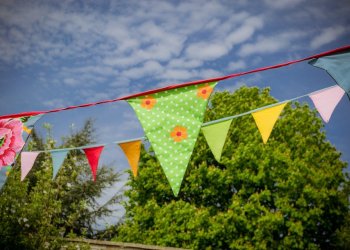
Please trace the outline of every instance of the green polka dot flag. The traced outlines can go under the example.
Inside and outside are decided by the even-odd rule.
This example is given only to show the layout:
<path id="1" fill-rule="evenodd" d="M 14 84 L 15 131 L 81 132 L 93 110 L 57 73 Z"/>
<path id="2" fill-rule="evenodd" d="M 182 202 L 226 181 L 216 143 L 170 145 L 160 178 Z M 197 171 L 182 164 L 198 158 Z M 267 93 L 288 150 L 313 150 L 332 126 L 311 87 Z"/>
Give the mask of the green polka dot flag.
<path id="1" fill-rule="evenodd" d="M 201 127 L 208 100 L 217 82 L 212 82 L 173 89 L 139 97 L 127 100 L 137 114 L 138 118 L 142 125 L 145 133 L 149 140 L 176 197 L 178 195 L 182 181 L 184 175 Z"/>

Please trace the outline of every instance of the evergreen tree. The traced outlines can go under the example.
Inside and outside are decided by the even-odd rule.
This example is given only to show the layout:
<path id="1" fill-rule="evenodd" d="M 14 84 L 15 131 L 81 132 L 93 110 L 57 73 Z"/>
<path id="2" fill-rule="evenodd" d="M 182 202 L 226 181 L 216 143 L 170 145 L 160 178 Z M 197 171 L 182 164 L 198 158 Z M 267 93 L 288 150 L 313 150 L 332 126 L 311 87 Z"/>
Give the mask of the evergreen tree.
<path id="1" fill-rule="evenodd" d="M 114 173 L 110 167 L 105 166 L 99 167 L 96 183 L 92 181 L 91 170 L 84 154 L 77 150 L 71 150 L 68 155 L 55 180 L 52 180 L 52 161 L 49 153 L 40 153 L 32 169 L 23 182 L 20 181 L 20 164 L 18 160 L 0 194 L 0 249 L 60 249 L 61 238 L 69 235 L 92 237 L 94 233 L 93 226 L 97 219 L 112 213 L 110 205 L 120 201 L 121 194 L 117 192 L 107 204 L 99 205 L 96 199 L 102 195 L 103 190 L 111 186 L 119 180 L 120 173 Z M 88 120 L 80 131 L 74 132 L 69 136 L 63 138 L 61 148 L 82 146 L 94 143 L 94 130 L 92 121 Z M 56 148 L 56 143 L 52 138 L 50 131 L 50 126 L 46 124 L 49 133 L 45 142 L 34 132 L 27 151 L 46 150 Z"/>
<path id="2" fill-rule="evenodd" d="M 335 232 L 344 224 L 344 219 L 348 212 L 348 194 L 343 190 L 347 180 L 342 171 L 347 165 L 340 160 L 340 154 L 326 139 L 322 121 L 317 116 L 316 111 L 311 111 L 308 105 L 294 102 L 286 106 L 275 126 L 267 144 L 263 144 L 260 134 L 251 115 L 233 119 L 220 163 L 215 160 L 202 134 L 199 136 L 178 197 L 174 197 L 168 182 L 151 148 L 149 153 L 142 151 L 138 177 L 129 179 L 130 189 L 125 193 L 129 199 L 126 205 L 126 221 L 117 231 L 114 240 L 195 249 L 328 249 L 333 247 L 336 242 Z M 263 89 L 242 87 L 233 93 L 225 92 L 218 92 L 213 95 L 206 113 L 205 122 L 241 113 L 276 102 L 269 94 L 269 89 Z"/>

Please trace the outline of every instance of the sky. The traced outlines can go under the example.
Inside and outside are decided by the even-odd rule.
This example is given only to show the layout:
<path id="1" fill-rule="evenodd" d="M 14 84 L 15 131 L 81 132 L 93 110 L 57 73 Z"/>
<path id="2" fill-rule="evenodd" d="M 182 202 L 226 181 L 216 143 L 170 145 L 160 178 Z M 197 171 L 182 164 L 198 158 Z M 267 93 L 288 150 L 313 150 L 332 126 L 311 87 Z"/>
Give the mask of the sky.
<path id="1" fill-rule="evenodd" d="M 0 115 L 39 110 L 46 110 L 114 98 L 179 83 L 221 76 L 301 58 L 350 44 L 350 2 L 346 0 L 278 0 L 250 1 L 246 0 L 188 1 L 156 1 L 146 0 L 94 1 L 0 0 Z M 87 118 L 95 119 L 98 143 L 105 143 L 143 136 L 143 130 L 134 113 L 126 102 L 118 102 L 82 109 L 78 109 L 45 115 L 36 125 L 37 130 L 44 135 L 43 123 L 52 124 L 52 134 L 58 142 L 63 135 L 80 128 Z M 270 87 L 272 96 L 281 101 L 303 95 L 336 84 L 327 73 L 304 62 L 283 68 L 253 74 L 220 82 L 216 90 L 233 91 L 241 86 Z M 350 162 L 350 136 L 348 132 L 350 125 L 350 101 L 344 96 L 325 128 L 327 139 L 341 152 L 343 161 Z M 101 158 L 102 163 L 111 163 L 120 171 L 128 168 L 125 157 L 114 144 L 105 148 Z M 305 97 L 299 101 L 311 103 Z"/>

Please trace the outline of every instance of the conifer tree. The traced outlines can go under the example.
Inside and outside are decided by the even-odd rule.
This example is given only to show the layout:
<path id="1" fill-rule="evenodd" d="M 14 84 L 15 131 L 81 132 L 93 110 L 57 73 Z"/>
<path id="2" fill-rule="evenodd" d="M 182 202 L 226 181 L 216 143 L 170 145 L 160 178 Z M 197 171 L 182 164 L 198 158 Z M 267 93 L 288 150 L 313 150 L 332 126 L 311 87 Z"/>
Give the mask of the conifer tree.
<path id="1" fill-rule="evenodd" d="M 0 249 L 60 249 L 62 237 L 69 235 L 92 237 L 95 233 L 93 225 L 98 218 L 109 215 L 113 212 L 110 205 L 120 201 L 121 194 L 117 192 L 107 203 L 100 205 L 96 199 L 101 196 L 103 191 L 119 180 L 120 174 L 114 172 L 112 168 L 107 166 L 100 166 L 97 175 L 96 183 L 92 181 L 91 170 L 84 154 L 80 151 L 72 150 L 68 154 L 55 180 L 52 180 L 52 161 L 49 153 L 40 153 L 32 169 L 23 182 L 20 181 L 20 161 L 18 160 L 0 193 Z M 72 131 L 71 135 L 62 138 L 61 148 L 67 148 L 87 145 L 94 143 L 94 129 L 92 120 L 87 120 L 82 129 L 76 132 Z M 45 141 L 34 132 L 28 145 L 27 151 L 33 151 L 58 148 L 50 133 L 50 126 L 46 124 L 48 135 Z"/>

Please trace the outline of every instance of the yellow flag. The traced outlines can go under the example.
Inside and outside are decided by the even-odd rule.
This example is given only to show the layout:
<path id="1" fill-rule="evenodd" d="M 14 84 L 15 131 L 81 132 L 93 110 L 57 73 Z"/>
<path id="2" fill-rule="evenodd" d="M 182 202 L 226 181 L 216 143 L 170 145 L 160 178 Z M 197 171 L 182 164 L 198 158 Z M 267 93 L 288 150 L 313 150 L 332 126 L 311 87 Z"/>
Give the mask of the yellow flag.
<path id="1" fill-rule="evenodd" d="M 272 107 L 268 108 L 252 113 L 252 115 L 261 134 L 264 143 L 266 143 L 277 120 L 280 114 L 287 103 L 282 103 L 282 104 Z"/>
<path id="2" fill-rule="evenodd" d="M 140 139 L 139 141 L 135 141 L 123 143 L 120 143 L 119 145 L 123 151 L 127 158 L 130 166 L 135 177 L 137 176 L 138 168 L 138 164 L 140 156 L 141 143 Z"/>

